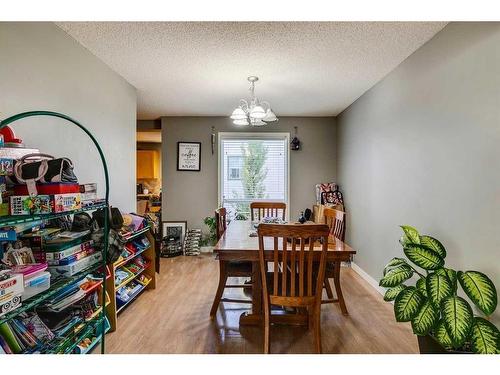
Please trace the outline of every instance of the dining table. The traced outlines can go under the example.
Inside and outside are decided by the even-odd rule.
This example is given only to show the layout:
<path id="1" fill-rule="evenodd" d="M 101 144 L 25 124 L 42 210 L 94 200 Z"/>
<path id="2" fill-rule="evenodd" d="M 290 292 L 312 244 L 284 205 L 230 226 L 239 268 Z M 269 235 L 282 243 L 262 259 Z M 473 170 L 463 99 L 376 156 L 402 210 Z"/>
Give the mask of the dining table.
<path id="1" fill-rule="evenodd" d="M 263 319 L 262 298 L 262 288 L 259 261 L 259 240 L 256 234 L 256 230 L 253 222 L 248 220 L 234 220 L 230 222 L 225 231 L 215 246 L 214 251 L 219 261 L 248 261 L 252 263 L 252 275 L 251 279 L 252 287 L 252 301 L 251 310 L 242 314 L 239 321 L 240 325 L 260 325 Z M 346 262 L 351 260 L 356 251 L 344 242 L 336 238 L 330 238 L 326 258 L 326 262 Z M 307 325 L 308 314 L 291 314 L 284 311 L 279 311 L 276 315 L 274 310 L 270 321 L 278 324 L 282 323 L 287 324 Z M 271 261 L 273 258 L 273 247 L 266 244 L 267 241 L 273 241 L 273 238 L 264 238 L 265 244 L 264 258 Z M 315 247 L 315 254 L 319 262 L 321 252 L 321 244 Z M 313 222 L 307 222 L 301 225 L 317 224 Z M 283 225 L 293 225 L 300 224 L 291 222 Z"/>

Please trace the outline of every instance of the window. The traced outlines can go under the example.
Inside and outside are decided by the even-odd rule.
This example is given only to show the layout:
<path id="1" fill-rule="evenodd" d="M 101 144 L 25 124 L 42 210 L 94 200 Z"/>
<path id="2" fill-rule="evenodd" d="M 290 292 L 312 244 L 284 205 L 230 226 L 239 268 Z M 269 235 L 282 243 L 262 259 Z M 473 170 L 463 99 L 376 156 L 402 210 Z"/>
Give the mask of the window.
<path id="1" fill-rule="evenodd" d="M 276 201 L 288 203 L 288 151 L 289 137 L 287 133 L 219 133 L 219 199 L 220 205 L 227 208 L 230 217 L 241 216 L 248 218 L 250 213 L 250 201 Z"/>
<path id="2" fill-rule="evenodd" d="M 227 175 L 228 180 L 240 180 L 241 178 L 241 174 L 243 166 L 243 156 L 229 156 L 229 154 L 227 158 L 228 172 L 228 177 Z"/>

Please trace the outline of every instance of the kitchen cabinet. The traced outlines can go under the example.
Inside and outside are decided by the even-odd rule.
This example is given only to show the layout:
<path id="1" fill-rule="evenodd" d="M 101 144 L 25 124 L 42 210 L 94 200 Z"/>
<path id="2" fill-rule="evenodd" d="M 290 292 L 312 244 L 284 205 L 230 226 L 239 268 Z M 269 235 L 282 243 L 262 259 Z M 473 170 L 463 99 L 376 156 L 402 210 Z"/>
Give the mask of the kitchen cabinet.
<path id="1" fill-rule="evenodd" d="M 159 178 L 159 153 L 155 150 L 137 150 L 137 179 L 155 179 Z"/>

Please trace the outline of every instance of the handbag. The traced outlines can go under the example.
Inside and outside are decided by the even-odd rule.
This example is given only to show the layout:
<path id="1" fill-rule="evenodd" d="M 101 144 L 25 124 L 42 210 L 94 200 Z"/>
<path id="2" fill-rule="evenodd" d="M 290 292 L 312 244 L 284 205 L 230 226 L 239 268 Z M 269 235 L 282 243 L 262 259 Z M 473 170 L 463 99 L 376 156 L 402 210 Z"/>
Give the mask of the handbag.
<path id="1" fill-rule="evenodd" d="M 109 229 L 108 236 L 108 246 L 106 254 L 106 264 L 112 264 L 117 261 L 120 256 L 125 248 L 126 240 L 122 239 L 117 232 L 113 229 Z M 91 234 L 91 238 L 94 242 L 94 248 L 98 251 L 102 251 L 104 247 L 104 228 L 100 228 Z"/>
<path id="2" fill-rule="evenodd" d="M 109 207 L 109 212 L 108 216 L 109 220 L 109 227 L 113 229 L 118 230 L 122 228 L 124 220 L 122 215 L 118 208 L 114 207 Z M 104 222 L 105 208 L 101 208 L 93 212 L 92 217 L 97 223 L 100 228 L 104 228 Z"/>
<path id="3" fill-rule="evenodd" d="M 73 169 L 73 164 L 69 158 L 55 158 L 51 155 L 40 153 L 34 154 L 27 154 L 20 159 L 15 161 L 13 170 L 14 174 L 10 179 L 13 184 L 26 184 L 27 186 L 29 195 L 37 195 L 36 183 L 62 182 L 69 183 L 79 183 Z"/>
<path id="4" fill-rule="evenodd" d="M 88 230 L 92 232 L 97 229 L 97 225 L 92 217 L 86 212 L 81 212 L 74 214 L 71 229 L 71 231 L 76 232 L 83 232 Z"/>

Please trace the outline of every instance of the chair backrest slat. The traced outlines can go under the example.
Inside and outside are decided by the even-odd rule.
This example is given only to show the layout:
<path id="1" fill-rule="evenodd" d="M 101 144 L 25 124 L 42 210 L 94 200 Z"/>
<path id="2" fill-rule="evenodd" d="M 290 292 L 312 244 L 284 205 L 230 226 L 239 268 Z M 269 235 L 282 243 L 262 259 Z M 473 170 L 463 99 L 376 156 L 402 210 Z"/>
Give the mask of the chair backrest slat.
<path id="1" fill-rule="evenodd" d="M 296 284 L 295 286 L 297 273 L 296 254 L 296 238 L 292 238 L 291 241 L 290 263 L 291 275 L 290 277 L 291 285 L 290 295 L 292 296 L 296 295 Z"/>
<path id="2" fill-rule="evenodd" d="M 280 218 L 285 221 L 286 213 L 286 204 L 282 202 L 251 202 L 250 206 L 251 216 L 252 221 L 256 220 L 261 220 L 265 217 L 273 217 Z"/>
<path id="3" fill-rule="evenodd" d="M 299 296 L 302 297 L 304 296 L 304 268 L 305 246 L 305 242 L 300 240 L 299 264 Z"/>
<path id="4" fill-rule="evenodd" d="M 309 241 L 308 262 L 308 270 L 307 277 L 308 275 L 307 288 L 308 286 L 307 295 L 312 297 L 313 293 L 312 287 L 313 285 L 313 261 L 314 249 L 314 245 L 313 241 Z"/>
<path id="5" fill-rule="evenodd" d="M 219 240 L 225 232 L 227 225 L 226 219 L 227 213 L 226 208 L 222 207 L 215 210 L 216 231 L 217 240 Z"/>
<path id="6" fill-rule="evenodd" d="M 277 294 L 278 292 L 278 283 L 279 281 L 277 276 L 279 273 L 279 252 L 278 241 L 278 237 L 274 237 L 274 252 L 273 257 L 274 261 L 273 268 L 273 283 L 274 281 L 273 290 L 273 294 Z"/>
<path id="7" fill-rule="evenodd" d="M 287 257 L 288 251 L 283 251 L 282 252 L 282 273 L 281 271 L 282 277 L 282 293 L 283 295 L 287 295 L 287 280 L 288 268 Z M 286 237 L 282 237 L 282 249 L 286 249 L 287 250 L 287 241 Z"/>

